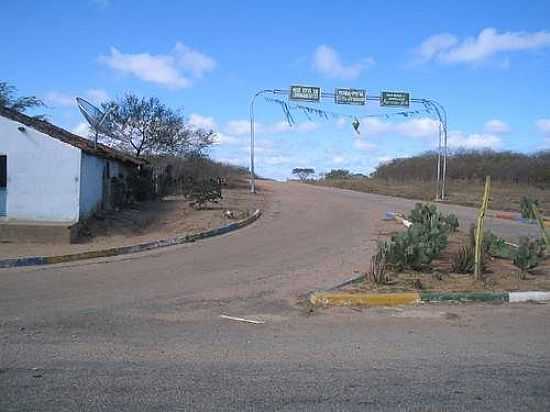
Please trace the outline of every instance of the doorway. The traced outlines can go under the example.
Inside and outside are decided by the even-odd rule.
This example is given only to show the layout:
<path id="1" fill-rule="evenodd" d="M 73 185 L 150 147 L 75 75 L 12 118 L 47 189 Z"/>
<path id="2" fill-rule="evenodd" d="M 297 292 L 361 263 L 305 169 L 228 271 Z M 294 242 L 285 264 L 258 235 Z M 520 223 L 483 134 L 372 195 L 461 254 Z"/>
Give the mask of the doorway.
<path id="1" fill-rule="evenodd" d="M 0 155 L 0 217 L 7 216 L 7 155 Z"/>

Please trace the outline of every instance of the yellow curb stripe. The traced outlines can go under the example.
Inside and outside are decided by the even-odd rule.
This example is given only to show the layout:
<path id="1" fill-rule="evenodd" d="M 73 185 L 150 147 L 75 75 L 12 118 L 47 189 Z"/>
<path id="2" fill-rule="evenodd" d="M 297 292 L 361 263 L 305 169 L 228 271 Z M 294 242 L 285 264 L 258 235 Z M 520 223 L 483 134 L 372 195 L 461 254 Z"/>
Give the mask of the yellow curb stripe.
<path id="1" fill-rule="evenodd" d="M 420 302 L 420 296 L 417 292 L 405 293 L 368 294 L 366 293 L 319 292 L 311 295 L 310 300 L 311 304 L 336 305 L 340 306 L 351 305 L 387 306 L 396 305 L 411 304 Z"/>

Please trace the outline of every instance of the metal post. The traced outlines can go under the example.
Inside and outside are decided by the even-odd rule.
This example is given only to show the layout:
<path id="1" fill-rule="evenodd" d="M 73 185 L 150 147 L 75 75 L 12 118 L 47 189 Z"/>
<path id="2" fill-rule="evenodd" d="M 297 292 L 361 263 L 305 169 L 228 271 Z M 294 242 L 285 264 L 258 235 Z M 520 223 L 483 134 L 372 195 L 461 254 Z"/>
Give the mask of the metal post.
<path id="1" fill-rule="evenodd" d="M 442 124 L 444 141 L 444 152 L 443 163 L 442 190 L 441 195 L 443 201 L 446 197 L 446 185 L 447 171 L 448 149 L 448 135 L 447 120 L 447 116 L 445 108 L 441 104 L 437 103 L 443 113 L 443 120 Z"/>
<path id="2" fill-rule="evenodd" d="M 255 98 L 256 98 L 258 94 L 255 94 L 252 100 L 250 107 L 250 192 L 255 194 L 255 181 L 254 160 L 254 154 L 255 132 L 254 107 Z"/>
<path id="3" fill-rule="evenodd" d="M 443 106 L 437 102 L 432 100 L 425 101 L 434 109 L 437 115 L 439 122 L 438 132 L 439 136 L 437 172 L 437 189 L 436 200 L 444 200 L 446 196 L 446 184 L 447 162 L 448 153 L 447 120 L 446 112 Z M 443 153 L 443 162 L 441 162 L 442 155 Z M 442 136 L 443 138 L 443 148 L 442 145 Z"/>
<path id="4" fill-rule="evenodd" d="M 256 92 L 251 101 L 250 108 L 250 192 L 255 194 L 255 182 L 254 159 L 255 132 L 254 106 L 256 98 L 262 94 L 267 93 L 276 93 L 276 90 L 270 90 L 267 89 Z"/>

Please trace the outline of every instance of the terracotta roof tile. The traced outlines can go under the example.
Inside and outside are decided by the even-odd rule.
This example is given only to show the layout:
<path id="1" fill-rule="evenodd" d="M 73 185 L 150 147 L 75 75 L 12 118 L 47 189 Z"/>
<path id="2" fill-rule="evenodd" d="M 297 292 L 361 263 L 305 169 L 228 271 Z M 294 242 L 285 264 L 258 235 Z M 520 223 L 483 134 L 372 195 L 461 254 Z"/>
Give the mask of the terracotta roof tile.
<path id="1" fill-rule="evenodd" d="M 10 109 L 5 107 L 0 106 L 0 115 L 11 120 L 18 122 L 63 142 L 78 148 L 87 153 L 97 156 L 116 160 L 125 163 L 129 163 L 137 166 L 146 164 L 145 160 L 137 158 L 99 143 L 97 145 L 91 141 L 52 124 L 44 120 L 38 119 Z"/>

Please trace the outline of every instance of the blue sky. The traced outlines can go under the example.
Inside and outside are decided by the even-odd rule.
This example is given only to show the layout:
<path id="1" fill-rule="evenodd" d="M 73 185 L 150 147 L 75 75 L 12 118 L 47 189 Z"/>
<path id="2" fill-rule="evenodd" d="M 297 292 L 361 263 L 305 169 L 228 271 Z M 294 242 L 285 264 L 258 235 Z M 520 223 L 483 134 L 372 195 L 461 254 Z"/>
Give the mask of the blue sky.
<path id="1" fill-rule="evenodd" d="M 550 3 L 546 1 L 464 1 L 460 2 L 422 1 L 369 1 L 309 2 L 205 1 L 201 2 L 97 0 L 67 1 L 17 1 L 2 5 L 3 21 L 0 30 L 3 39 L 0 69 L 0 79 L 16 85 L 21 93 L 41 96 L 48 104 L 48 119 L 72 131 L 87 133 L 72 98 L 77 94 L 98 102 L 130 91 L 143 96 L 156 96 L 174 108 L 182 108 L 193 125 L 215 128 L 220 138 L 211 155 L 218 159 L 248 166 L 249 149 L 248 112 L 250 99 L 256 90 L 267 88 L 287 88 L 292 84 L 316 85 L 329 92 L 336 87 L 363 88 L 372 96 L 383 90 L 408 90 L 412 97 L 434 98 L 442 103 L 448 111 L 451 146 L 488 147 L 529 152 L 550 147 Z M 380 162 L 396 156 L 405 156 L 435 148 L 437 141 L 436 122 L 423 114 L 407 118 L 365 118 L 381 111 L 376 103 L 357 108 L 327 103 L 309 105 L 333 112 L 356 116 L 361 120 L 360 136 L 353 131 L 350 119 L 309 119 L 295 111 L 296 125 L 290 129 L 279 106 L 259 98 L 256 109 L 258 125 L 256 170 L 265 177 L 286 178 L 294 167 L 313 167 L 318 173 L 341 167 L 368 174 Z"/>

